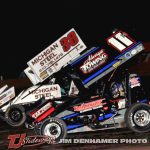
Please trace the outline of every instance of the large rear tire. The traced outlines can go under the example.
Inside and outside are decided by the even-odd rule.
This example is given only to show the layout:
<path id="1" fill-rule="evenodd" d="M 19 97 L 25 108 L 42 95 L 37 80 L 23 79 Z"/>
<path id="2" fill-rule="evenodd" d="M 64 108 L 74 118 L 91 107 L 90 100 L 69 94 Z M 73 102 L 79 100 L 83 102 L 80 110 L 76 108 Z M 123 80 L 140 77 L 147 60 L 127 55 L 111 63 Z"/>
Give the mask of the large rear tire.
<path id="1" fill-rule="evenodd" d="M 141 133 L 148 132 L 150 131 L 150 106 L 148 104 L 140 103 L 136 103 L 132 105 L 127 109 L 127 110 L 125 114 L 125 122 L 128 128 L 135 132 Z"/>

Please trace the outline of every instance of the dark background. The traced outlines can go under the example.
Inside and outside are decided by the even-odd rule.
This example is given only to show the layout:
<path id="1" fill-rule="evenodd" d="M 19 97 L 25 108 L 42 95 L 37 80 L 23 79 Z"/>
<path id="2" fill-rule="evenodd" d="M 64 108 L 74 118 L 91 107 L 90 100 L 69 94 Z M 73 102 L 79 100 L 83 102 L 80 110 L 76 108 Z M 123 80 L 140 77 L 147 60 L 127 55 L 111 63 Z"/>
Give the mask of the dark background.
<path id="1" fill-rule="evenodd" d="M 50 3 L 39 3 L 36 1 L 28 2 L 24 1 L 20 1 L 1 3 L 1 9 L 0 18 L 1 30 L 0 34 L 1 38 L 0 53 L 1 51 L 0 68 L 0 73 L 5 79 L 14 78 L 18 78 L 20 74 L 27 66 L 27 61 L 28 61 L 56 40 L 65 33 L 73 27 L 78 33 L 87 46 L 89 48 L 93 46 L 100 46 L 105 37 L 107 37 L 114 28 L 119 28 L 127 32 L 135 35 L 138 40 L 145 41 L 150 41 L 150 24 L 149 22 L 150 14 L 148 1 L 126 1 L 128 0 L 120 1 L 113 1 L 107 0 L 103 1 L 99 0 L 94 0 L 90 1 L 86 0 L 75 1 L 67 0 L 48 1 Z"/>

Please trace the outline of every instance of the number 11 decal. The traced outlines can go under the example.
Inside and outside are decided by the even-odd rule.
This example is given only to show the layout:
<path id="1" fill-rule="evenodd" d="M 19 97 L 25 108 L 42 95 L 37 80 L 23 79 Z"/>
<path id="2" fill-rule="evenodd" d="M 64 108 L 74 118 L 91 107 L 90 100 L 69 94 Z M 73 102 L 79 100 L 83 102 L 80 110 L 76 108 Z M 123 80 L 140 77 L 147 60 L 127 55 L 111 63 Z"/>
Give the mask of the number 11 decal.
<path id="1" fill-rule="evenodd" d="M 124 32 L 120 31 L 119 31 L 115 33 L 110 37 L 106 39 L 108 44 L 112 46 L 112 47 L 116 49 L 120 52 L 122 52 L 131 46 L 136 43 L 130 36 L 129 38 L 129 35 Z"/>

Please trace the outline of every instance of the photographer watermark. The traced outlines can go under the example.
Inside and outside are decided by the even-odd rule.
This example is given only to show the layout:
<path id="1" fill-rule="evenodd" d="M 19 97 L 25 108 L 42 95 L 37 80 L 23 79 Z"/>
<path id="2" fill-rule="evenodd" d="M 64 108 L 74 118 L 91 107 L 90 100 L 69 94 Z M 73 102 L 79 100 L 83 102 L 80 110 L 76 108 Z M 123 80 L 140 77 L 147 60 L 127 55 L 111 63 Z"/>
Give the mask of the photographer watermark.
<path id="1" fill-rule="evenodd" d="M 59 143 L 70 144 L 68 143 L 72 144 L 71 143 L 73 144 L 78 143 L 82 144 L 83 143 L 94 143 L 92 144 L 96 143 L 109 144 L 143 144 L 148 143 L 148 140 L 146 139 L 61 139 Z"/>
<path id="2" fill-rule="evenodd" d="M 24 134 L 19 134 L 9 135 L 8 138 L 9 142 L 8 149 L 16 149 L 20 148 L 24 146 L 35 146 L 43 144 L 54 144 L 56 143 L 55 139 L 53 139 L 48 136 L 37 135 L 27 136 L 26 133 L 22 133 Z M 95 138 L 97 139 L 88 138 L 90 139 L 60 139 L 59 144 L 75 144 L 79 143 L 80 144 L 84 143 L 97 144 L 97 143 L 104 144 L 144 144 L 148 143 L 148 141 L 145 137 L 145 139 L 122 139 L 117 138 L 113 139 L 108 138 L 102 139 Z"/>

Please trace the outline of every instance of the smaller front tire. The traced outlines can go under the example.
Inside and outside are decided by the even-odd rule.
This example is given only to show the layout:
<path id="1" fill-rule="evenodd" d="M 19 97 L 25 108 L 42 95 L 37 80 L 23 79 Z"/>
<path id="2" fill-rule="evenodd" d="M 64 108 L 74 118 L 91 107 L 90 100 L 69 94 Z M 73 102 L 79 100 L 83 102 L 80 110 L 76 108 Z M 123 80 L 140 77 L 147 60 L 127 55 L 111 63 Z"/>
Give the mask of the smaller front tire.
<path id="1" fill-rule="evenodd" d="M 40 134 L 43 135 L 48 136 L 54 140 L 56 142 L 54 143 L 59 143 L 61 139 L 64 139 L 67 135 L 67 130 L 66 125 L 63 120 L 60 119 L 55 117 L 51 117 L 53 118 L 46 119 L 42 124 L 40 130 Z"/>
<path id="2" fill-rule="evenodd" d="M 146 104 L 142 103 L 136 103 L 132 105 L 127 109 L 127 110 L 125 114 L 125 122 L 128 128 L 135 132 L 140 133 L 149 132 L 150 130 L 150 106 Z"/>

